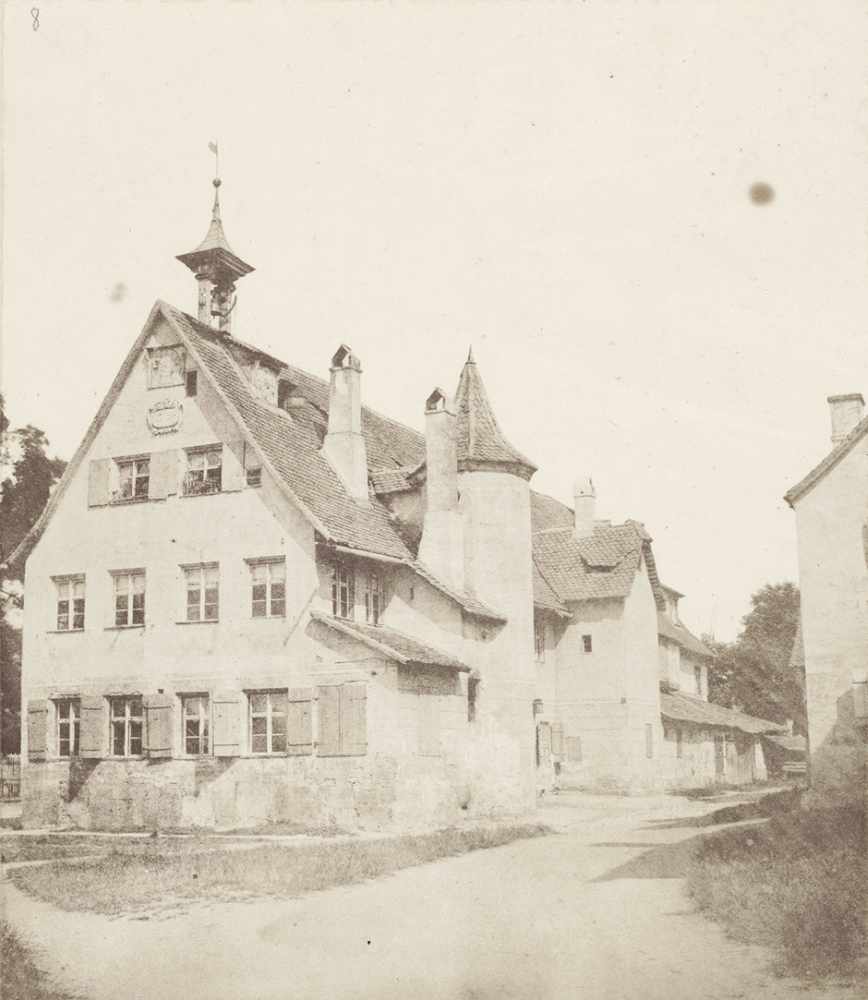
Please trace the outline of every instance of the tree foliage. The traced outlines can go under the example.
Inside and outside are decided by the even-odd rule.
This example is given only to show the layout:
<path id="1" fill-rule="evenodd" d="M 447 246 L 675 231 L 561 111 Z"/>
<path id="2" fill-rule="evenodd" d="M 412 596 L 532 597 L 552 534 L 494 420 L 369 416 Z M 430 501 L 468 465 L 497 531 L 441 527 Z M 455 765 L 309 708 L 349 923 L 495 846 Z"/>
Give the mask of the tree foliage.
<path id="1" fill-rule="evenodd" d="M 712 701 L 731 707 L 737 707 L 752 715 L 781 722 L 792 718 L 797 732 L 805 733 L 804 677 L 800 667 L 791 666 L 792 649 L 798 627 L 800 601 L 798 589 L 793 583 L 767 584 L 751 596 L 751 609 L 742 620 L 742 629 L 734 643 L 724 643 L 708 640 L 717 656 L 710 676 L 709 695 Z"/>

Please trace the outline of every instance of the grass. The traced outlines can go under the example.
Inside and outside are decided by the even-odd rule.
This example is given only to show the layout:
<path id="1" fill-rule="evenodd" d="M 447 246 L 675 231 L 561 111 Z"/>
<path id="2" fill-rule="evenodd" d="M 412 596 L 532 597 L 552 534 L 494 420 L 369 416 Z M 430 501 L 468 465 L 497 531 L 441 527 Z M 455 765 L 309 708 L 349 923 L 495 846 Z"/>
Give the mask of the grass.
<path id="1" fill-rule="evenodd" d="M 59 837 L 50 835 L 22 836 L 13 836 L 0 834 L 0 862 L 7 863 L 40 860 L 97 853 L 104 849 L 104 845 L 94 838 L 85 836 L 78 837 L 72 836 Z"/>
<path id="2" fill-rule="evenodd" d="M 232 848 L 211 841 L 207 851 L 167 852 L 159 839 L 142 843 L 134 850 L 120 846 L 99 859 L 65 862 L 10 870 L 9 877 L 21 890 L 66 910 L 118 914 L 146 910 L 193 900 L 262 897 L 286 897 L 389 874 L 403 868 L 550 833 L 549 827 L 534 823 L 515 823 L 464 829 L 450 828 L 430 833 L 345 842 L 245 845 Z"/>
<path id="3" fill-rule="evenodd" d="M 706 837 L 699 846 L 688 871 L 687 889 L 701 910 L 724 925 L 731 936 L 744 942 L 770 946 L 776 954 L 779 971 L 811 979 L 853 975 L 866 956 L 866 909 L 868 905 L 868 860 L 865 809 L 857 806 L 823 810 L 776 812 L 766 825 L 729 830 Z"/>
<path id="4" fill-rule="evenodd" d="M 0 920 L 0 970 L 2 970 L 2 995 L 5 1000 L 74 1000 L 72 995 L 55 987 L 43 971 L 35 964 L 32 952 L 6 922 Z"/>

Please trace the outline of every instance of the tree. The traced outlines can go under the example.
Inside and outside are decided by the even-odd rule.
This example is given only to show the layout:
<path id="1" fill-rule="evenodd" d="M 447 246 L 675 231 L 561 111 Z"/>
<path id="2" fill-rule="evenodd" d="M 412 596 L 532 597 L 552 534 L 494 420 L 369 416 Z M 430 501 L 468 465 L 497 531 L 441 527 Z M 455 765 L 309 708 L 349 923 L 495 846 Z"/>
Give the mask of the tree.
<path id="1" fill-rule="evenodd" d="M 10 431 L 3 400 L 0 395 L 0 448 L 4 467 L 10 474 L 6 475 L 0 487 L 0 565 L 4 565 L 40 515 L 53 488 L 62 474 L 67 463 L 57 457 L 51 458 L 47 455 L 48 440 L 43 431 L 31 425 Z M 21 592 L 22 567 L 17 565 L 4 568 L 0 577 L 0 753 L 16 752 L 20 745 L 20 689 L 21 633 L 16 621 L 23 604 Z"/>
<path id="2" fill-rule="evenodd" d="M 714 667 L 710 674 L 709 697 L 714 702 L 741 709 L 749 714 L 779 722 L 792 719 L 798 732 L 805 732 L 804 680 L 799 670 L 791 666 L 792 649 L 798 626 L 800 601 L 798 589 L 793 583 L 767 584 L 751 596 L 751 609 L 742 620 L 742 630 L 732 644 L 709 641 L 715 653 Z"/>

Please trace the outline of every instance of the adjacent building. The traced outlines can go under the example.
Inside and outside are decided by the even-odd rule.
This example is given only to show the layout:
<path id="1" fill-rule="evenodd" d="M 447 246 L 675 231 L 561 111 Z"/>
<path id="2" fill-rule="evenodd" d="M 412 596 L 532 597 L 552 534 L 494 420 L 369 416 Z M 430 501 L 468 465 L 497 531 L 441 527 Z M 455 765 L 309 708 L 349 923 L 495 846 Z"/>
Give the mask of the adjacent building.
<path id="1" fill-rule="evenodd" d="M 39 521 L 12 559 L 26 561 L 22 699 L 27 715 L 23 788 L 25 824 L 114 829 L 294 825 L 373 827 L 449 822 L 463 815 L 526 812 L 551 784 L 627 792 L 749 780 L 764 775 L 759 734 L 777 727 L 707 703 L 709 651 L 678 619 L 679 593 L 659 583 L 650 537 L 640 523 L 611 524 L 596 518 L 594 487 L 588 478 L 578 482 L 573 509 L 530 489 L 535 464 L 511 445 L 499 426 L 475 360 L 469 355 L 452 396 L 435 386 L 425 401 L 422 434 L 362 405 L 362 362 L 347 344 L 335 345 L 327 381 L 300 370 L 236 337 L 231 329 L 237 282 L 252 270 L 225 240 L 216 181 L 212 221 L 204 242 L 178 259 L 192 270 L 198 286 L 198 317 L 157 301 Z"/>

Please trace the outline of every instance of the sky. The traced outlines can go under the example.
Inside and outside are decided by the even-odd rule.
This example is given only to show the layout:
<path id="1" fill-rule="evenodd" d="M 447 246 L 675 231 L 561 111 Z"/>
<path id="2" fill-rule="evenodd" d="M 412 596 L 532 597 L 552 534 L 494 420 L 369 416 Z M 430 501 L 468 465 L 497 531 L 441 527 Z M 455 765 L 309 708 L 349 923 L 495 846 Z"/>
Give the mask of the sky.
<path id="1" fill-rule="evenodd" d="M 214 160 L 207 142 L 219 140 L 224 225 L 233 250 L 257 269 L 239 283 L 234 334 L 324 378 L 336 344 L 347 341 L 362 360 L 364 401 L 421 430 L 425 399 L 435 385 L 453 392 L 470 344 L 507 438 L 540 466 L 532 485 L 568 503 L 578 476 L 593 476 L 600 518 L 641 520 L 650 531 L 662 580 L 684 593 L 682 616 L 694 630 L 734 638 L 753 592 L 766 583 L 797 579 L 795 523 L 782 495 L 829 450 L 828 394 L 867 391 L 868 7 L 862 2 L 712 2 L 434 3 L 51 2 L 40 6 L 37 31 L 29 2 L 3 6 L 2 386 L 11 422 L 43 427 L 56 454 L 70 458 L 156 298 L 195 312 L 196 282 L 174 256 L 197 246 L 209 225 Z M 760 205 L 748 194 L 755 183 L 769 184 L 775 197 Z"/>

